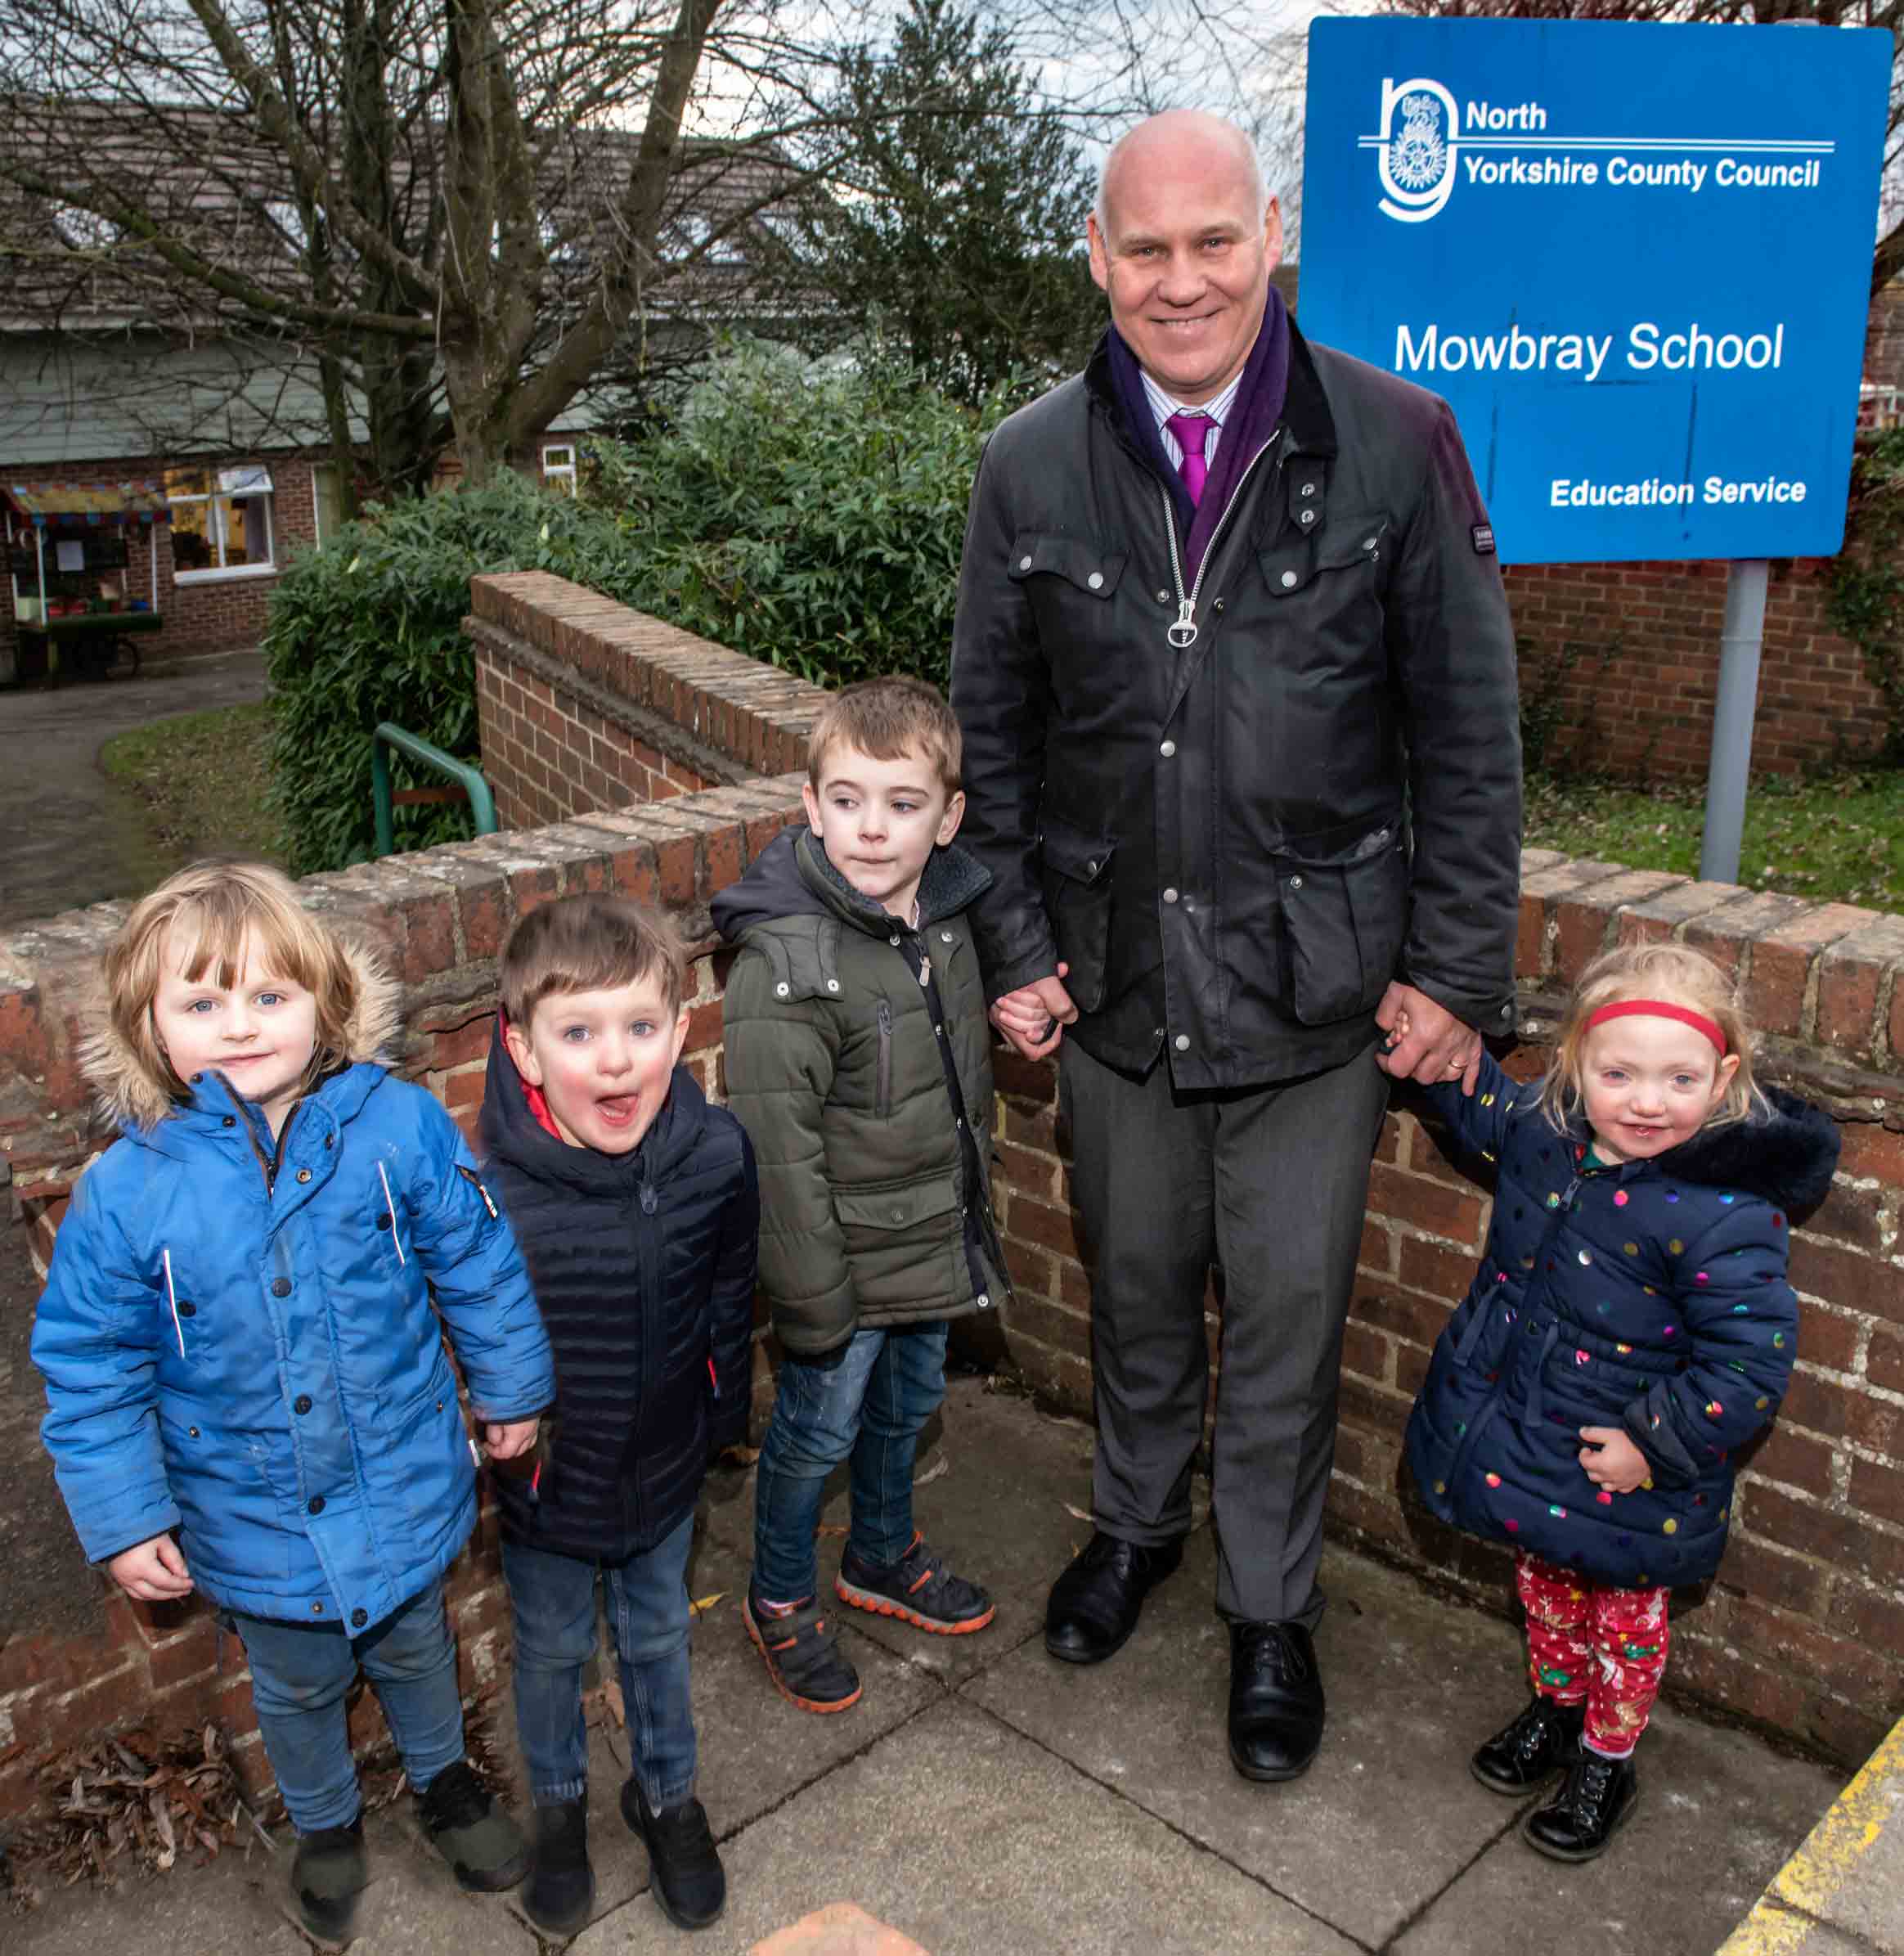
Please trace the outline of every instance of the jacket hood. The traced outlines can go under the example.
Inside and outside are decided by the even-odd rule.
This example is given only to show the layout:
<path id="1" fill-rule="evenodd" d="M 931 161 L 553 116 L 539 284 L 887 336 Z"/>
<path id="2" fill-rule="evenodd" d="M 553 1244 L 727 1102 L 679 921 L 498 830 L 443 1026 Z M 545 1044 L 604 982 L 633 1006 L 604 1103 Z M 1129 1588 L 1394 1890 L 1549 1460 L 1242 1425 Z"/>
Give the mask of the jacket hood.
<path id="1" fill-rule="evenodd" d="M 617 1196 L 641 1184 L 662 1180 L 694 1148 L 707 1117 L 707 1102 L 694 1074 L 677 1064 L 673 1072 L 667 1099 L 638 1144 L 626 1155 L 611 1155 L 589 1147 L 573 1147 L 544 1126 L 529 1104 L 525 1083 L 504 1039 L 502 1016 L 499 1012 L 492 1039 L 478 1131 L 483 1158 L 512 1167 L 540 1182 L 556 1184 L 582 1194 Z"/>
<path id="2" fill-rule="evenodd" d="M 118 1126 L 145 1134 L 183 1104 L 177 1090 L 160 1070 L 148 1063 L 117 1030 L 101 999 L 90 1014 L 79 1061 L 101 1115 Z M 345 1025 L 339 1061 L 347 1064 L 381 1061 L 398 1033 L 402 1021 L 402 989 L 368 948 L 353 939 L 339 940 L 356 983 L 356 999 Z"/>
<path id="3" fill-rule="evenodd" d="M 1841 1148 L 1841 1138 L 1832 1117 L 1798 1096 L 1774 1086 L 1762 1089 L 1770 1106 L 1744 1122 L 1703 1130 L 1678 1147 L 1652 1158 L 1661 1172 L 1704 1185 L 1735 1187 L 1792 1211 L 1806 1212 L 1816 1206 L 1829 1190 Z"/>
<path id="4" fill-rule="evenodd" d="M 782 830 L 739 881 L 716 894 L 710 907 L 716 927 L 725 942 L 737 944 L 751 928 L 792 916 L 836 917 L 872 935 L 887 935 L 894 920 L 882 907 L 855 890 L 833 864 L 810 827 Z M 923 874 L 918 894 L 920 927 L 963 910 L 991 885 L 992 874 L 957 843 L 934 848 Z"/>

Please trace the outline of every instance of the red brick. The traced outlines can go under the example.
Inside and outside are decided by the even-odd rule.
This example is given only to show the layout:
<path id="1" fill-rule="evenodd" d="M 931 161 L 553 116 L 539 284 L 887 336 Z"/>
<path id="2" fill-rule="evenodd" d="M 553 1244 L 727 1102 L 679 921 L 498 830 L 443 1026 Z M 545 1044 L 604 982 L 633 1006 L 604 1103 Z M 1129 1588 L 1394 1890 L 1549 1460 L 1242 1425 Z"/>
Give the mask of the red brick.
<path id="1" fill-rule="evenodd" d="M 1026 1060 L 1012 1048 L 995 1046 L 991 1057 L 995 1085 L 999 1093 L 1039 1104 L 1055 1101 L 1057 1089 L 1057 1068 L 1053 1059 Z"/>
<path id="2" fill-rule="evenodd" d="M 444 1082 L 442 1098 L 446 1107 L 454 1113 L 456 1110 L 480 1105 L 483 1095 L 486 1075 L 483 1069 L 475 1068 L 450 1076 Z"/>
<path id="3" fill-rule="evenodd" d="M 1864 1054 L 1872 1047 L 1879 998 L 1888 969 L 1904 958 L 1904 918 L 1890 916 L 1879 918 L 1840 939 L 1826 950 L 1819 961 L 1816 1036 L 1820 1042 L 1839 1050 Z"/>
<path id="4" fill-rule="evenodd" d="M 1387 1337 L 1353 1320 L 1345 1326 L 1341 1361 L 1345 1369 L 1376 1383 L 1389 1383 L 1392 1376 L 1390 1360 L 1393 1348 Z"/>
<path id="5" fill-rule="evenodd" d="M 1358 1288 L 1351 1304 L 1351 1317 L 1376 1327 L 1423 1348 L 1430 1350 L 1450 1318 L 1449 1310 L 1439 1301 L 1402 1294 L 1382 1287 L 1364 1286 Z"/>
<path id="6" fill-rule="evenodd" d="M 495 1014 L 486 1012 L 462 1026 L 438 1032 L 433 1036 L 429 1063 L 435 1069 L 446 1072 L 472 1062 L 486 1061 L 493 1039 Z"/>
<path id="7" fill-rule="evenodd" d="M 1795 1036 L 1801 1032 L 1804 998 L 1812 960 L 1825 948 L 1874 920 L 1875 913 L 1843 904 L 1810 906 L 1754 941 L 1745 991 L 1746 1014 L 1759 1031 Z"/>
<path id="8" fill-rule="evenodd" d="M 1404 1117 L 1391 1112 L 1384 1116 L 1374 1153 L 1374 1159 L 1396 1166 L 1406 1166 L 1406 1139 L 1403 1129 Z"/>
<path id="9" fill-rule="evenodd" d="M 1820 1615 L 1826 1585 L 1825 1572 L 1811 1562 L 1776 1551 L 1747 1536 L 1734 1535 L 1728 1544 L 1718 1577 L 1725 1585 L 1796 1612 L 1815 1617 Z"/>
<path id="10" fill-rule="evenodd" d="M 1458 1303 L 1472 1284 L 1477 1268 L 1475 1256 L 1464 1251 L 1457 1251 L 1416 1238 L 1403 1236 L 1400 1245 L 1399 1282 L 1407 1288 L 1426 1291 L 1451 1304 Z"/>
<path id="11" fill-rule="evenodd" d="M 1084 1318 L 1052 1302 L 1043 1295 L 1022 1293 L 1013 1308 L 1008 1329 L 1008 1347 L 1015 1350 L 1021 1338 L 1029 1338 L 1055 1351 L 1068 1353 L 1079 1358 L 1088 1358 L 1089 1349 L 1089 1321 Z"/>
<path id="12" fill-rule="evenodd" d="M 1395 1260 L 1394 1232 L 1391 1227 L 1365 1220 L 1358 1255 L 1358 1268 L 1372 1274 L 1384 1276 L 1392 1275 Z"/>
<path id="13" fill-rule="evenodd" d="M 1010 1198 L 1007 1233 L 1047 1247 L 1066 1257 L 1076 1257 L 1078 1252 L 1069 1212 L 1035 1199 L 1014 1189 Z"/>
<path id="14" fill-rule="evenodd" d="M 1789 1263 L 1790 1279 L 1794 1288 L 1839 1307 L 1904 1323 L 1904 1272 L 1888 1261 L 1800 1235 L 1792 1241 Z"/>
<path id="15" fill-rule="evenodd" d="M 1049 1201 L 1057 1195 L 1060 1167 L 1056 1157 L 1035 1152 L 1001 1140 L 994 1145 L 1005 1179 L 1016 1189 Z"/>
<path id="16" fill-rule="evenodd" d="M 1049 1152 L 1056 1148 L 1056 1108 L 1054 1104 L 1029 1109 L 1018 1101 L 1007 1101 L 1004 1105 L 1002 1132 L 1005 1137 L 1035 1149 Z M 1002 1054 L 994 1053 L 995 1071 Z M 1002 1093 L 1010 1090 L 1001 1086 L 999 1090 Z"/>
<path id="17" fill-rule="evenodd" d="M 690 1011 L 684 1052 L 701 1052 L 720 1044 L 722 1037 L 722 1007 L 720 1000 L 712 1000 L 695 1007 Z"/>
<path id="18" fill-rule="evenodd" d="M 1022 1297 L 1028 1292 L 1049 1297 L 1056 1295 L 1059 1288 L 1054 1275 L 1056 1266 L 1052 1252 L 1008 1236 L 1002 1239 L 1007 1269 Z"/>
<path id="19" fill-rule="evenodd" d="M 1769 1479 L 1784 1482 L 1823 1497 L 1831 1494 L 1834 1449 L 1829 1441 L 1811 1437 L 1781 1423 L 1776 1423 L 1762 1441 L 1756 1441 L 1745 1456 L 1756 1471 Z"/>
<path id="20" fill-rule="evenodd" d="M 1904 1460 L 1904 1405 L 1851 1389 L 1845 1395 L 1847 1437 L 1852 1443 L 1897 1460 Z"/>
<path id="21" fill-rule="evenodd" d="M 1834 1439 L 1843 1437 L 1846 1412 L 1843 1387 L 1801 1367 L 1794 1372 L 1777 1414 L 1781 1425 L 1799 1427 Z"/>
<path id="22" fill-rule="evenodd" d="M 1860 1459 L 1852 1461 L 1849 1491 L 1852 1504 L 1864 1513 L 1904 1527 L 1904 1473 L 1896 1465 L 1876 1463 Z M 1882 1543 L 1890 1539 L 1875 1536 L 1873 1539 Z M 1898 1549 L 1904 1553 L 1904 1544 L 1897 1544 Z"/>
<path id="23" fill-rule="evenodd" d="M 1897 1666 L 1841 1634 L 1835 1633 L 1789 1611 L 1777 1608 L 1755 1597 L 1743 1595 L 1731 1599 L 1727 1622 L 1727 1636 L 1749 1652 L 1799 1672 L 1810 1682 L 1845 1694 L 1884 1698 L 1897 1689 Z"/>
<path id="24" fill-rule="evenodd" d="M 698 894 L 698 840 L 694 835 L 680 835 L 658 840 L 654 848 L 661 897 L 665 903 L 679 907 L 692 903 Z"/>
<path id="25" fill-rule="evenodd" d="M 1614 941 L 1622 945 L 1660 942 L 1680 936 L 1693 920 L 1707 916 L 1722 906 L 1749 894 L 1742 886 L 1716 882 L 1683 881 L 1623 911 L 1617 920 Z"/>
<path id="26" fill-rule="evenodd" d="M 1379 1163 L 1372 1166 L 1369 1205 L 1372 1212 L 1479 1248 L 1482 1207 L 1478 1197 L 1458 1193 L 1447 1186 Z"/>
<path id="27" fill-rule="evenodd" d="M 186 1633 L 154 1650 L 148 1657 L 149 1675 L 154 1691 L 165 1691 L 181 1683 L 213 1670 L 218 1661 L 220 1635 L 216 1622 L 207 1615 Z"/>
<path id="28" fill-rule="evenodd" d="M 1549 953 L 1555 933 L 1555 911 L 1560 900 L 1623 873 L 1621 866 L 1583 859 L 1567 861 L 1522 878 L 1515 964 L 1516 977 L 1537 979 L 1547 975 L 1551 968 Z"/>
<path id="29" fill-rule="evenodd" d="M 1904 1335 L 1889 1326 L 1879 1324 L 1873 1327 L 1866 1358 L 1866 1374 L 1872 1385 L 1904 1393 Z"/>
<path id="30" fill-rule="evenodd" d="M 1894 1590 L 1888 1592 L 1870 1590 L 1848 1581 L 1836 1584 L 1826 1617 L 1828 1624 L 1877 1648 L 1894 1652 L 1904 1650 L 1904 1597 Z"/>
<path id="31" fill-rule="evenodd" d="M 1091 1309 L 1092 1297 L 1089 1277 L 1081 1263 L 1074 1259 L 1059 1259 L 1058 1265 L 1062 1300 L 1069 1310 L 1088 1315 Z"/>
<path id="32" fill-rule="evenodd" d="M 1805 1219 L 1805 1231 L 1839 1239 L 1870 1254 L 1882 1251 L 1884 1233 L 1879 1212 L 1884 1190 L 1849 1187 L 1841 1182 L 1834 1185 L 1819 1207 Z"/>
<path id="33" fill-rule="evenodd" d="M 738 881 L 743 868 L 743 830 L 739 823 L 712 832 L 706 839 L 707 893 L 710 895 Z"/>
<path id="34" fill-rule="evenodd" d="M 1569 984 L 1583 968 L 1610 941 L 1616 914 L 1627 906 L 1644 902 L 1686 884 L 1687 879 L 1663 871 L 1629 871 L 1594 884 L 1578 894 L 1561 897 L 1553 907 L 1551 933 L 1556 949 L 1551 975 Z"/>
<path id="35" fill-rule="evenodd" d="M 1845 1122 L 1840 1124 L 1841 1151 L 1839 1172 L 1857 1179 L 1874 1178 L 1892 1186 L 1904 1186 L 1904 1133 L 1870 1122 Z"/>

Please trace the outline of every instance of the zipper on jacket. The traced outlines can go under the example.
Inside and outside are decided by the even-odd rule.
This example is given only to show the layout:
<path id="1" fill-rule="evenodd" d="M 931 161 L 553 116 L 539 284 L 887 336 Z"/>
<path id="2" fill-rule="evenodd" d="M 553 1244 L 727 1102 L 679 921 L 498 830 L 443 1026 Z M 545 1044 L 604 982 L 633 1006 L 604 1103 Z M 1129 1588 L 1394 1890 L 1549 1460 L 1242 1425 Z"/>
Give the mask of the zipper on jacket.
<path id="1" fill-rule="evenodd" d="M 244 1099 L 221 1076 L 221 1080 L 238 1109 L 239 1119 L 264 1179 L 268 1199 L 275 1194 L 275 1180 L 283 1164 L 285 1147 L 293 1121 L 302 1103 L 296 1103 L 288 1113 L 272 1153 L 268 1158 L 259 1144 L 255 1123 Z"/>
<path id="2" fill-rule="evenodd" d="M 639 1463 L 639 1437 L 647 1431 L 655 1378 L 662 1368 L 666 1350 L 660 1307 L 658 1198 L 653 1179 L 653 1149 L 651 1144 L 643 1160 L 639 1194 L 642 1306 L 644 1362 L 637 1399 L 636 1416 L 629 1451 L 631 1463 Z M 637 1538 L 646 1530 L 642 1477 L 637 1464 L 628 1478 L 633 1494 L 633 1525 Z"/>
<path id="3" fill-rule="evenodd" d="M 1167 526 L 1172 573 L 1179 604 L 1179 617 L 1166 629 L 1166 640 L 1174 649 L 1183 651 L 1195 643 L 1201 630 L 1195 619 L 1196 605 L 1224 531 L 1242 499 L 1242 491 L 1259 462 L 1277 443 L 1282 432 L 1279 426 L 1246 464 L 1206 547 L 1195 580 L 1186 594 L 1180 548 L 1174 524 L 1174 507 L 1169 489 L 1160 482 L 1159 488 Z"/>
<path id="4" fill-rule="evenodd" d="M 891 1108 L 893 1023 L 890 1002 L 882 998 L 876 1006 L 878 1042 L 876 1072 L 875 1117 L 882 1120 L 889 1117 Z"/>

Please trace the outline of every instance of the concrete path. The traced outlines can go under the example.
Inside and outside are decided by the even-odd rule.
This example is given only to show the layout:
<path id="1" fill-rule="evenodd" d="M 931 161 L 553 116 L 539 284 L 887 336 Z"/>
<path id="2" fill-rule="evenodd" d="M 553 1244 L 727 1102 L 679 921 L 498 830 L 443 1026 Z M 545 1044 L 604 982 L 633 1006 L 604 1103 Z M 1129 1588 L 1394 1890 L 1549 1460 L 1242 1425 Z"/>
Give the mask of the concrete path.
<path id="1" fill-rule="evenodd" d="M 155 852 L 142 803 L 133 791 L 108 778 L 97 763 L 100 748 L 115 734 L 180 713 L 260 701 L 266 693 L 263 655 L 254 650 L 199 659 L 132 680 L 70 683 L 49 688 L 0 690 L 0 928 L 106 899 L 136 894 L 160 879 L 169 865 Z"/>
<path id="2" fill-rule="evenodd" d="M 1318 1639 L 1332 1710 L 1324 1751 L 1307 1778 L 1282 1788 L 1246 1785 L 1228 1766 L 1223 1734 L 1228 1643 L 1211 1608 L 1214 1554 L 1206 1525 L 1119 1656 L 1084 1671 L 1052 1662 L 1039 1634 L 1053 1573 L 1087 1536 L 1091 1434 L 970 1378 L 957 1383 L 922 1467 L 918 1511 L 932 1540 L 995 1591 L 999 1616 L 984 1634 L 941 1640 L 851 1612 L 845 1639 L 865 1684 L 860 1706 L 824 1720 L 794 1711 L 773 1694 L 738 1616 L 751 1530 L 752 1475 L 724 1470 L 711 1482 L 689 1582 L 694 1596 L 721 1595 L 696 1626 L 694 1664 L 704 1800 L 721 1843 L 731 1890 L 725 1918 L 693 1940 L 671 1928 L 647 1894 L 646 1859 L 617 1816 L 625 1739 L 595 1735 L 591 1829 L 599 1891 L 596 1920 L 569 1945 L 577 1956 L 745 1952 L 762 1943 L 837 1956 L 877 1944 L 787 1931 L 829 1905 L 851 1903 L 935 1956 L 1475 1956 L 1571 1946 L 1605 1956 L 1710 1956 L 1833 1801 L 1838 1777 L 1745 1738 L 1665 1711 L 1642 1747 L 1641 1812 L 1608 1857 L 1573 1870 L 1534 1856 L 1515 1831 L 1527 1804 L 1499 1800 L 1469 1777 L 1466 1755 L 1521 1702 L 1517 1633 L 1374 1563 L 1331 1550 L 1324 1568 L 1331 1605 Z M 255 1852 L 104 1894 L 70 1890 L 0 1929 L 10 1956 L 137 1948 L 142 1956 L 296 1956 L 306 1946 L 279 1913 L 288 1855 Z M 376 1877 L 364 1904 L 361 1956 L 537 1956 L 539 1942 L 510 1899 L 462 1896 L 400 1806 L 370 1821 Z"/>

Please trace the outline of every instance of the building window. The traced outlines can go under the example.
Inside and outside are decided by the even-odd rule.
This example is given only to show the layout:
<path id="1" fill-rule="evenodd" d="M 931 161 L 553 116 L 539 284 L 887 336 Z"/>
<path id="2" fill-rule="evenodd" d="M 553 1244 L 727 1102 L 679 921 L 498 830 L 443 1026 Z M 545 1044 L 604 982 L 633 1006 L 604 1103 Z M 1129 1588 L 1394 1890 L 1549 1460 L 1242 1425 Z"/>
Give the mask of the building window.
<path id="1" fill-rule="evenodd" d="M 313 465 L 312 472 L 314 538 L 318 547 L 324 547 L 342 526 L 341 499 L 338 464 L 322 463 Z"/>
<path id="2" fill-rule="evenodd" d="M 275 570 L 272 479 L 266 468 L 253 465 L 217 470 L 178 468 L 166 471 L 167 493 L 171 506 L 174 573 L 178 581 L 264 573 Z"/>
<path id="3" fill-rule="evenodd" d="M 541 480 L 545 488 L 573 497 L 577 492 L 577 451 L 573 443 L 546 443 L 541 449 Z"/>

